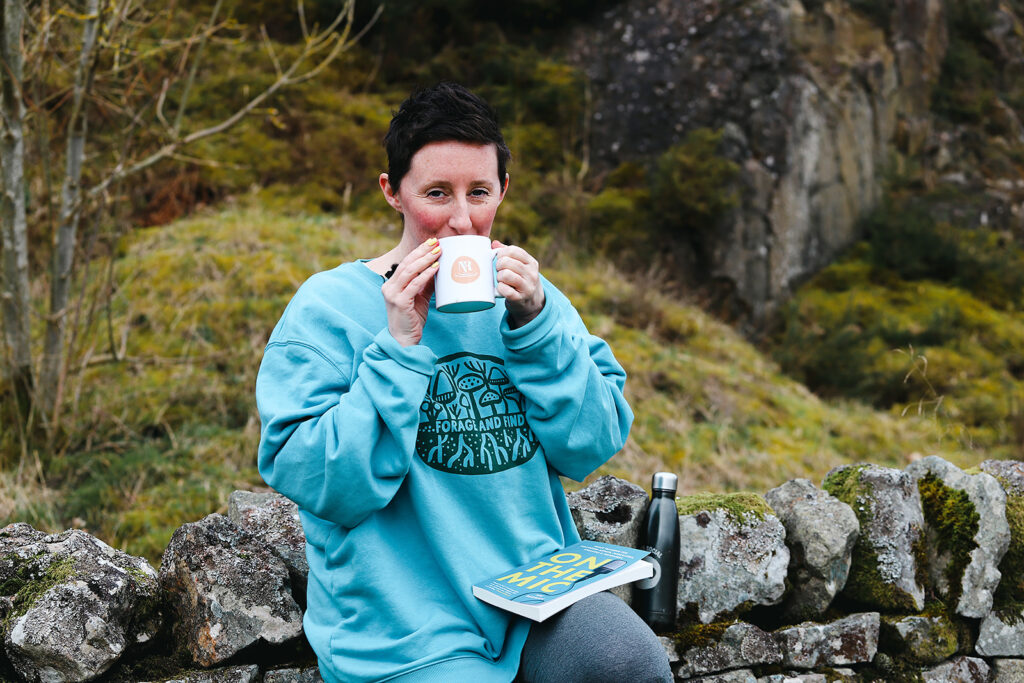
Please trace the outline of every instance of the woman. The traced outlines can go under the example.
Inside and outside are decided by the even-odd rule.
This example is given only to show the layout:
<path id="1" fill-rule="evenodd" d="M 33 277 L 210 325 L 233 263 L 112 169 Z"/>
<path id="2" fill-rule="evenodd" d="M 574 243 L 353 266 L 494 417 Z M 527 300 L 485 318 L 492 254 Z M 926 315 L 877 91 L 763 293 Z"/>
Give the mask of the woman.
<path id="1" fill-rule="evenodd" d="M 326 681 L 508 681 L 575 680 L 671 680 L 667 659 L 650 630 L 621 601 L 607 593 L 591 597 L 536 626 L 472 597 L 471 584 L 578 540 L 558 475 L 581 480 L 623 447 L 633 416 L 622 394 L 625 375 L 606 344 L 588 333 L 570 302 L 539 273 L 537 261 L 521 248 L 495 242 L 499 302 L 492 310 L 448 315 L 432 308 L 433 279 L 440 253 L 438 238 L 463 234 L 488 236 L 508 185 L 508 150 L 489 105 L 459 85 L 442 84 L 414 94 L 399 107 L 385 139 L 389 168 L 379 179 L 385 199 L 404 218 L 401 242 L 383 256 L 345 264 L 312 277 L 298 290 L 271 335 L 257 380 L 256 394 L 262 422 L 259 467 L 265 482 L 299 504 L 310 567 L 304 627 Z"/>

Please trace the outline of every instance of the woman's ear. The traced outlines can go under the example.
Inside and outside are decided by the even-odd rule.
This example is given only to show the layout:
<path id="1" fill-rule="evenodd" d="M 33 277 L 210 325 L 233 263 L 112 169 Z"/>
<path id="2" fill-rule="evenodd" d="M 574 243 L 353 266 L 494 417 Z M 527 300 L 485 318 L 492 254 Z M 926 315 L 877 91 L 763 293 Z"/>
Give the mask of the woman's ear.
<path id="1" fill-rule="evenodd" d="M 401 202 L 397 194 L 393 189 L 389 181 L 389 177 L 387 173 L 381 173 L 379 177 L 379 184 L 388 204 L 393 208 L 400 213 L 402 213 Z"/>
<path id="2" fill-rule="evenodd" d="M 501 199 L 503 199 L 508 188 L 509 184 L 510 177 L 508 173 L 506 173 L 505 176 L 501 191 Z"/>

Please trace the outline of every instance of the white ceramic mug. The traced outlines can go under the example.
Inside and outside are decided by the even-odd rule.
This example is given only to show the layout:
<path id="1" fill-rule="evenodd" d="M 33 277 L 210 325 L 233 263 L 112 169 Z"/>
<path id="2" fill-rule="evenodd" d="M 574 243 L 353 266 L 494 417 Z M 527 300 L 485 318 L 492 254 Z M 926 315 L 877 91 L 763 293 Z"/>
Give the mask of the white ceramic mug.
<path id="1" fill-rule="evenodd" d="M 438 311 L 449 313 L 463 313 L 485 310 L 494 306 L 497 290 L 495 263 L 497 250 L 490 247 L 491 241 L 489 237 L 474 235 L 459 235 L 439 239 L 441 250 L 438 271 L 435 277 L 435 306 Z"/>

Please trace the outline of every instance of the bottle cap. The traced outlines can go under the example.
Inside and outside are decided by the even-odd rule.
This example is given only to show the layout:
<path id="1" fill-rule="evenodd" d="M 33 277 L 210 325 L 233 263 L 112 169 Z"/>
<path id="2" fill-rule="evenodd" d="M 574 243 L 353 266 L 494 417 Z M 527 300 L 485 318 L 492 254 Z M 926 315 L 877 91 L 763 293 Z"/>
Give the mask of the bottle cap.
<path id="1" fill-rule="evenodd" d="M 673 493 L 677 490 L 677 477 L 675 474 L 667 472 L 658 472 L 653 475 L 652 484 L 652 489 L 655 490 L 669 491 Z"/>

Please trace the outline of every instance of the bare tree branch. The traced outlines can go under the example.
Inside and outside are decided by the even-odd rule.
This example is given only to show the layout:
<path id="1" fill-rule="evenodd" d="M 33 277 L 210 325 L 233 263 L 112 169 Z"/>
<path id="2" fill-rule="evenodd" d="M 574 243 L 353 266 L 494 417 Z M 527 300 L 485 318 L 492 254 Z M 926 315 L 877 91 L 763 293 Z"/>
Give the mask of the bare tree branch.
<path id="1" fill-rule="evenodd" d="M 172 131 L 172 136 L 178 136 L 187 107 L 189 95 L 197 73 L 207 39 L 216 25 L 216 20 L 224 0 L 217 0 L 211 14 L 207 30 L 201 34 L 194 58 L 192 62 L 188 77 L 185 82 L 174 124 Z"/>
<path id="2" fill-rule="evenodd" d="M 77 230 L 81 212 L 78 208 L 80 199 L 82 166 L 84 161 L 88 119 L 84 112 L 86 96 L 92 87 L 97 62 L 96 41 L 100 19 L 98 0 L 88 0 L 87 11 L 84 19 L 80 57 L 75 73 L 73 101 L 69 123 L 60 216 L 51 269 L 50 304 L 41 370 L 40 394 L 47 414 L 53 415 L 60 400 L 61 392 L 60 380 L 63 374 L 66 309 L 69 297 Z"/>
<path id="3" fill-rule="evenodd" d="M 280 62 L 277 57 L 267 33 L 265 25 L 260 25 L 260 31 L 261 37 L 266 51 L 274 66 L 276 75 L 280 77 L 282 73 Z"/>
<path id="4" fill-rule="evenodd" d="M 118 180 L 138 173 L 177 153 L 182 148 L 202 139 L 213 136 L 228 130 L 259 107 L 267 100 L 283 88 L 304 82 L 316 76 L 332 61 L 353 43 L 345 38 L 352 23 L 354 4 L 353 0 L 347 0 L 346 4 L 326 29 L 310 37 L 301 52 L 288 67 L 264 90 L 256 95 L 232 114 L 216 124 L 173 139 L 148 156 L 130 165 L 120 163 L 109 174 L 86 193 L 86 198 L 93 198 L 103 193 L 110 185 Z M 306 71 L 300 72 L 305 63 L 326 49 L 328 53 L 320 57 L 318 62 Z M 341 36 L 334 33 L 343 21 L 347 22 Z"/>

